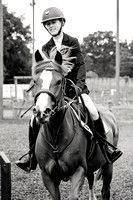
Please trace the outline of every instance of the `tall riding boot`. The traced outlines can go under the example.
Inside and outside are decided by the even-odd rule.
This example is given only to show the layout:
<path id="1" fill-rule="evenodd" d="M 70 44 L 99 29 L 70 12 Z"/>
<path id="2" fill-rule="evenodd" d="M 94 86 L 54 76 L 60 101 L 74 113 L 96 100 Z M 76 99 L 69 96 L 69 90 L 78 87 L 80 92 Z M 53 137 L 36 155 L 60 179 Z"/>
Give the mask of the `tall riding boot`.
<path id="1" fill-rule="evenodd" d="M 112 145 L 110 144 L 109 146 L 109 142 L 107 145 L 106 140 L 107 140 L 105 132 L 103 123 L 101 118 L 99 115 L 99 118 L 95 121 L 94 122 L 94 126 L 96 131 L 95 135 L 96 134 L 95 136 L 99 144 L 101 150 L 108 163 L 112 163 L 116 161 L 122 154 L 122 153 L 119 149 Z"/>
<path id="2" fill-rule="evenodd" d="M 31 122 L 30 120 L 29 127 L 29 154 L 28 159 L 27 159 L 23 161 L 21 161 L 21 158 L 23 158 L 23 156 L 17 161 L 15 162 L 17 166 L 27 172 L 30 172 L 31 170 L 35 170 L 37 166 L 37 162 L 35 154 L 35 144 L 38 134 L 40 126 L 36 123 L 36 119 L 34 117 L 33 121 L 32 125 L 33 124 L 31 127 Z"/>

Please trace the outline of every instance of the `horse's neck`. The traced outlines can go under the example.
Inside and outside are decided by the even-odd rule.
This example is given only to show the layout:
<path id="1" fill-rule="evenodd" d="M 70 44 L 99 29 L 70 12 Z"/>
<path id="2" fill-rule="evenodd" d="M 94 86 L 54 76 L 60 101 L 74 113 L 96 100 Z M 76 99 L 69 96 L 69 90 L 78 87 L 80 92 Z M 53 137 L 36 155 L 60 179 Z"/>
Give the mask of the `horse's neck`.
<path id="1" fill-rule="evenodd" d="M 49 123 L 48 121 L 49 126 L 54 127 L 56 129 L 60 126 L 64 119 L 65 114 L 66 110 L 65 107 L 63 107 L 58 111 L 50 118 Z"/>
<path id="2" fill-rule="evenodd" d="M 56 127 L 57 126 L 58 128 L 58 124 L 59 126 L 61 122 L 66 110 L 65 104 L 65 100 L 64 99 L 60 99 L 62 100 L 59 100 L 58 104 L 57 109 L 54 114 L 55 115 L 51 116 L 49 123 L 50 124 L 52 125 L 50 126 Z"/>
<path id="3" fill-rule="evenodd" d="M 63 134 L 69 130 L 72 130 L 75 123 L 74 122 L 74 117 L 72 112 L 69 106 L 67 106 L 65 107 L 55 114 L 55 116 L 53 116 L 51 123 L 50 127 L 51 126 L 55 128 L 55 131 L 62 131 L 62 137 L 63 135 Z"/>
<path id="4" fill-rule="evenodd" d="M 72 116 L 71 110 L 70 110 L 68 106 L 67 109 L 64 109 L 59 112 L 53 118 L 52 116 L 51 122 L 47 123 L 47 127 L 44 130 L 45 137 L 48 142 L 49 143 L 53 146 L 55 147 L 59 147 L 59 149 L 60 151 L 70 144 L 74 137 L 77 131 L 77 125 L 75 121 Z"/>
<path id="5" fill-rule="evenodd" d="M 63 128 L 61 127 L 64 127 L 65 111 L 66 113 L 65 109 L 63 109 L 59 111 L 50 118 L 49 122 L 46 123 L 46 125 L 45 123 L 43 127 L 44 131 L 44 135 L 46 136 L 44 136 L 49 143 L 53 144 L 53 146 L 58 142 L 56 142 L 58 139 L 59 134 L 60 136 L 60 132 L 62 132 L 61 134 L 63 138 L 64 131 L 62 131 Z"/>
<path id="6" fill-rule="evenodd" d="M 62 140 L 64 139 L 62 138 L 67 138 L 69 141 L 69 137 L 71 138 L 73 134 L 73 129 L 75 125 L 74 126 L 73 120 L 69 107 L 64 108 L 57 112 L 56 114 L 52 116 L 50 120 L 47 124 L 47 126 L 44 131 L 47 136 L 46 137 L 50 139 L 47 139 L 51 141 L 51 142 L 55 140 L 57 137 L 61 139 Z"/>

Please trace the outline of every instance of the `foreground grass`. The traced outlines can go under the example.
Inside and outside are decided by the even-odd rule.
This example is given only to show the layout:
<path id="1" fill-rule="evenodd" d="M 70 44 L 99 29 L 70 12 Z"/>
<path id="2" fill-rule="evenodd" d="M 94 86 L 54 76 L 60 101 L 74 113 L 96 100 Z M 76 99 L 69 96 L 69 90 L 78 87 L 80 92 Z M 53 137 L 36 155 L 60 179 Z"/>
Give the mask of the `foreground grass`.
<path id="1" fill-rule="evenodd" d="M 12 166 L 12 200 L 50 200 L 49 194 L 46 191 L 43 186 L 39 168 L 35 171 L 29 174 L 21 170 L 16 167 L 14 162 L 23 154 L 28 151 L 28 119 L 24 120 L 6 120 L 0 121 L 0 151 L 4 151 L 7 156 L 11 162 Z M 132 160 L 133 150 L 132 146 L 133 136 L 133 119 L 131 115 L 132 111 L 128 111 L 116 110 L 116 116 L 118 117 L 120 116 L 121 121 L 119 121 L 120 132 L 119 145 L 118 143 L 119 148 L 124 152 L 123 156 L 119 160 L 114 163 L 114 173 L 112 182 L 111 187 L 111 200 L 133 200 L 133 186 L 132 182 L 133 178 L 132 168 L 133 164 L 133 158 Z M 67 183 L 61 183 L 60 190 L 61 188 L 62 199 L 65 200 L 67 199 L 70 186 L 69 182 Z M 81 199 L 83 200 L 88 199 L 88 186 L 85 180 L 85 184 L 81 193 Z M 101 182 L 97 182 L 95 188 L 97 194 L 101 193 L 100 192 L 101 186 Z M 130 115 L 129 119 L 126 117 Z"/>

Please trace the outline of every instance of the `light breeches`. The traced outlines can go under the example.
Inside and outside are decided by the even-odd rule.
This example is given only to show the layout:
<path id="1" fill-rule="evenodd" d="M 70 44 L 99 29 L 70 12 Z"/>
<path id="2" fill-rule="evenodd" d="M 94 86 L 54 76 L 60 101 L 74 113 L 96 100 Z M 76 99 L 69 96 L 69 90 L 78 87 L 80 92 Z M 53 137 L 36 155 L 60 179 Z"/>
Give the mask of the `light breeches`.
<path id="1" fill-rule="evenodd" d="M 82 97 L 84 101 L 85 105 L 89 111 L 91 116 L 94 121 L 98 119 L 99 117 L 99 115 L 97 109 L 94 104 L 92 100 L 88 94 L 83 93 L 82 96 Z"/>

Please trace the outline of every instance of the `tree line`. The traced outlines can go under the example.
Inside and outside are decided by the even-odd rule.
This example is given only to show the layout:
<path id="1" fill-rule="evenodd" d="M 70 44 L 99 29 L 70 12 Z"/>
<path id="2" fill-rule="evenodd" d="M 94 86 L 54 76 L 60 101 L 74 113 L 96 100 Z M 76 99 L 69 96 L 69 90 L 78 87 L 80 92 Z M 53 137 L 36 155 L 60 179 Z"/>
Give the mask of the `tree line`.
<path id="1" fill-rule="evenodd" d="M 13 83 L 13 76 L 27 76 L 31 75 L 32 58 L 31 49 L 32 40 L 30 28 L 30 25 L 24 26 L 23 22 L 24 18 L 23 16 L 19 17 L 15 17 L 15 13 L 9 13 L 7 7 L 3 4 L 3 27 L 4 49 L 4 83 Z M 103 32 L 98 30 L 96 33 L 90 34 L 86 37 L 83 38 L 83 42 L 81 44 L 81 48 L 85 61 L 86 71 L 91 71 L 96 73 L 100 77 L 115 77 L 115 64 L 116 54 L 115 56 L 116 48 L 116 37 L 114 36 L 112 31 L 107 31 Z M 120 76 L 126 76 L 133 77 L 133 40 L 129 45 L 126 40 L 124 42 L 120 41 Z"/>
<path id="2" fill-rule="evenodd" d="M 116 50 L 116 37 L 114 36 L 112 31 L 108 31 L 102 32 L 103 31 L 98 31 L 93 34 L 89 34 L 87 37 L 83 38 L 83 43 L 82 41 L 81 47 L 85 60 L 86 66 L 86 70 L 95 72 L 100 77 L 113 77 L 115 76 Z M 126 40 L 124 42 L 120 41 L 119 46 L 120 44 L 120 76 L 126 76 L 133 77 L 133 40 L 129 45 Z"/>

